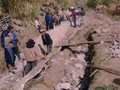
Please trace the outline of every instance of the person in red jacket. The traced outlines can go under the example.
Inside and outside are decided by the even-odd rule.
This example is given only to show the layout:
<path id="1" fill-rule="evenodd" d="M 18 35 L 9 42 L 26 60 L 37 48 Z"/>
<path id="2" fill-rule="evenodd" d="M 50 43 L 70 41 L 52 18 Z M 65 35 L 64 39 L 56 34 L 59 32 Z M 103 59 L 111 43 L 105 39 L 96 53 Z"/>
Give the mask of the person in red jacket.
<path id="1" fill-rule="evenodd" d="M 74 25 L 75 28 L 77 26 L 76 23 L 77 11 L 76 13 L 75 8 L 72 12 L 72 17 Z"/>

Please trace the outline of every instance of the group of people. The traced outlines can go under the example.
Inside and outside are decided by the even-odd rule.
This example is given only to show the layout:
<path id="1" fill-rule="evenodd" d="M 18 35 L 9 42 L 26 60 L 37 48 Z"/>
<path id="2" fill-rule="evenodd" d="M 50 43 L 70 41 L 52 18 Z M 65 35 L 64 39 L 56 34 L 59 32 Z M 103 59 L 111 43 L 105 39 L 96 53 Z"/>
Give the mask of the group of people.
<path id="1" fill-rule="evenodd" d="M 66 21 L 66 20 L 70 21 L 70 25 L 73 27 L 75 27 L 80 26 L 80 27 L 84 25 L 85 21 L 84 20 L 85 16 L 84 18 L 85 14 L 85 12 L 83 8 L 71 6 L 70 8 L 66 10 L 62 8 L 60 11 L 57 11 L 53 13 L 46 12 L 45 18 L 46 30 L 48 31 L 50 29 L 54 29 L 55 26 L 60 25 L 62 21 Z M 37 29 L 39 32 L 40 34 L 41 27 L 41 23 L 39 18 L 37 16 L 35 20 L 35 25 Z M 81 20 L 78 22 L 81 22 L 77 25 L 76 21 L 77 23 L 77 17 L 81 18 L 79 19 Z"/>
<path id="2" fill-rule="evenodd" d="M 20 43 L 15 33 L 14 34 L 15 28 L 11 26 L 8 26 L 7 30 L 4 30 L 1 35 L 1 42 L 2 46 L 4 49 L 5 59 L 7 67 L 9 71 L 10 72 L 15 73 L 14 70 L 16 69 L 15 64 L 15 56 L 18 56 L 18 59 L 20 59 L 20 53 L 18 47 L 18 42 L 20 45 Z"/>
<path id="3" fill-rule="evenodd" d="M 43 43 L 43 44 L 47 49 L 46 53 L 45 54 L 44 56 L 42 53 L 41 54 L 37 47 L 35 47 L 35 41 L 33 39 L 29 39 L 27 43 L 26 44 L 26 48 L 25 46 L 24 53 L 25 57 L 22 59 L 27 61 L 27 63 L 24 69 L 24 73 L 25 75 L 31 71 L 37 64 L 37 61 L 40 59 L 44 59 L 46 55 L 47 55 L 51 52 L 53 41 L 48 33 L 45 32 L 45 30 L 42 30 L 40 31 L 42 35 L 41 36 Z"/>
<path id="4" fill-rule="evenodd" d="M 44 46 L 46 46 L 47 50 L 46 54 L 44 55 L 41 53 L 40 52 L 35 45 L 35 41 L 33 39 L 29 39 L 26 44 L 26 47 L 24 49 L 24 56 L 26 56 L 21 58 L 20 56 L 20 52 L 18 47 L 18 43 L 19 45 L 20 43 L 17 37 L 17 36 L 14 31 L 15 31 L 15 28 L 12 26 L 8 26 L 8 28 L 2 32 L 1 37 L 1 45 L 4 49 L 4 52 L 6 65 L 9 71 L 10 72 L 15 74 L 15 70 L 17 69 L 15 65 L 15 60 L 17 56 L 19 60 L 26 60 L 27 62 L 26 66 L 24 68 L 24 75 L 25 75 L 33 69 L 37 64 L 37 60 L 40 58 L 44 58 L 45 56 L 46 55 L 50 53 L 51 51 L 53 41 L 52 40 L 49 34 L 46 33 L 45 30 L 41 30 L 41 34 L 42 34 L 41 36 L 43 43 Z"/>
<path id="5" fill-rule="evenodd" d="M 85 16 L 85 12 L 83 8 L 81 7 L 82 8 L 78 7 L 77 8 L 75 7 L 71 7 L 69 10 L 70 14 L 69 18 L 70 16 L 69 21 L 70 19 L 70 25 L 73 27 L 78 27 L 76 26 L 82 27 L 84 25 L 85 21 L 84 20 Z M 79 22 L 81 23 L 77 24 L 77 17 L 81 19 L 80 20 Z"/>
<path id="6" fill-rule="evenodd" d="M 63 22 L 64 20 L 64 16 L 62 16 L 62 14 L 57 13 L 59 12 L 52 13 L 46 12 L 45 18 L 46 30 L 48 31 L 50 29 L 54 29 L 54 27 L 60 25 L 62 20 Z M 35 26 L 39 32 L 40 34 L 41 27 L 41 23 L 39 18 L 37 17 L 36 16 L 35 22 Z"/>
<path id="7" fill-rule="evenodd" d="M 50 13 L 47 12 L 45 16 L 46 30 L 41 28 L 41 23 L 38 17 L 36 17 L 35 24 L 36 27 L 39 32 L 40 34 L 41 32 L 41 36 L 43 43 L 43 44 L 47 49 L 46 54 L 44 55 L 41 53 L 40 52 L 35 45 L 35 41 L 33 39 L 29 39 L 26 44 L 26 47 L 24 49 L 24 53 L 25 57 L 20 58 L 20 52 L 18 47 L 18 43 L 19 45 L 20 43 L 17 37 L 17 36 L 14 31 L 15 31 L 15 28 L 11 25 L 9 25 L 7 29 L 2 31 L 1 38 L 1 42 L 2 46 L 4 49 L 5 59 L 7 67 L 9 71 L 10 72 L 15 73 L 16 66 L 15 65 L 15 59 L 17 56 L 19 60 L 26 60 L 27 62 L 26 66 L 24 68 L 24 73 L 25 75 L 31 71 L 37 64 L 37 60 L 40 58 L 45 58 L 45 56 L 49 54 L 52 50 L 52 47 L 53 41 L 49 34 L 45 32 L 47 31 L 54 28 L 54 26 L 60 25 L 61 23 L 61 21 L 69 20 L 70 21 L 70 25 L 74 27 L 77 27 L 76 21 L 76 17 L 79 16 L 80 16 L 80 23 L 79 27 L 80 26 L 84 25 L 84 19 L 85 13 L 83 9 L 84 8 L 77 7 L 79 8 L 72 7 L 66 11 L 63 9 L 60 11 L 62 12 Z M 72 24 L 73 21 L 73 26 Z"/>

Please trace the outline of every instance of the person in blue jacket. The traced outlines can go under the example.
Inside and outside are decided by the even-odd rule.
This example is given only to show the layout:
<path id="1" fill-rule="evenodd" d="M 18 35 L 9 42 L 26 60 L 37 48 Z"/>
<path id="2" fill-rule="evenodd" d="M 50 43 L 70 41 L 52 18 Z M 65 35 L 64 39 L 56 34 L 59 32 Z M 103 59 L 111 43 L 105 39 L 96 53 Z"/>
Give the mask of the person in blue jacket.
<path id="1" fill-rule="evenodd" d="M 9 31 L 8 29 L 5 30 L 3 30 L 1 34 L 1 45 L 4 49 L 5 47 L 5 40 L 4 42 L 5 34 L 10 32 Z"/>
<path id="2" fill-rule="evenodd" d="M 50 24 L 51 18 L 48 12 L 47 12 L 45 17 L 46 27 L 47 32 L 49 30 L 49 26 Z"/>

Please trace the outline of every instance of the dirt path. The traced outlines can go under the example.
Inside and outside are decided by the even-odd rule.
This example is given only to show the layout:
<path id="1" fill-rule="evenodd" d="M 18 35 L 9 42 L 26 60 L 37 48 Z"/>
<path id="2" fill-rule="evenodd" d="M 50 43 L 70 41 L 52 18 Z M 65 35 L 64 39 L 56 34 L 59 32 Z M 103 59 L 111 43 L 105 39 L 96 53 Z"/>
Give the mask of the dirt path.
<path id="1" fill-rule="evenodd" d="M 62 23 L 60 26 L 54 27 L 56 28 L 47 32 L 47 34 L 48 32 L 53 40 L 53 46 L 58 45 L 60 43 L 64 43 L 68 42 L 67 40 L 69 36 L 69 39 L 72 34 L 74 35 L 78 30 L 81 30 L 81 28 L 74 28 L 70 27 L 69 22 L 67 21 L 63 22 Z M 22 79 L 22 75 L 21 72 L 23 65 L 24 64 L 20 61 L 18 61 L 18 65 L 16 66 L 19 66 L 17 71 L 15 72 L 18 72 L 14 75 L 10 73 L 11 74 L 7 74 L 3 76 L 2 77 L 0 80 L 1 81 L 0 84 L 0 90 L 10 90 L 10 87 L 14 86 L 15 84 L 16 83 Z M 107 21 L 111 20 L 107 17 L 101 14 L 97 15 L 93 12 L 95 11 L 91 11 L 91 10 L 87 12 L 86 19 L 85 30 L 85 32 L 83 28 L 82 30 L 81 34 L 82 33 L 86 32 L 86 28 L 88 30 L 91 28 L 95 28 L 101 25 L 102 24 L 104 25 L 106 22 Z M 36 42 L 36 46 L 38 46 L 38 44 L 42 44 L 40 45 L 44 48 L 44 45 L 43 47 L 42 43 L 41 36 L 37 34 L 35 35 L 38 36 L 34 38 L 35 42 Z M 106 28 L 105 26 L 104 29 Z M 53 50 L 54 52 L 54 47 Z M 81 38 L 83 38 L 82 36 Z"/>
<path id="2" fill-rule="evenodd" d="M 23 70 L 23 62 L 17 60 L 17 66 L 16 64 L 17 68 L 16 73 L 15 75 L 11 73 L 8 74 L 3 76 L 0 81 L 1 81 L 0 84 L 1 88 L 0 86 L 0 90 L 9 90 L 9 86 L 10 87 L 14 86 L 15 83 L 19 81 L 22 77 L 21 70 Z M 65 41 L 63 40 L 67 31 L 70 27 L 69 23 L 70 22 L 67 21 L 63 22 L 60 26 L 56 27 L 52 30 L 48 31 L 47 34 L 48 32 L 53 40 L 53 46 L 57 45 L 60 41 Z M 40 44 L 43 46 L 41 38 L 41 36 L 39 36 L 34 39 L 36 43 L 36 47 L 39 43 Z M 71 28 L 70 30 L 72 31 Z"/>
<path id="3" fill-rule="evenodd" d="M 59 42 L 66 42 L 64 38 L 65 38 L 66 32 L 69 37 L 71 34 L 75 34 L 76 30 L 80 29 L 78 28 L 73 28 L 71 27 L 70 29 L 70 25 L 68 21 L 64 21 L 66 22 L 63 22 L 60 26 L 56 27 L 52 30 L 48 31 L 48 32 L 53 40 L 53 46 L 57 45 Z M 15 75 L 11 73 L 7 74 L 7 72 L 5 76 L 4 74 L 0 80 L 1 81 L 0 84 L 1 88 L 0 86 L 0 90 L 9 90 L 9 86 L 10 87 L 14 86 L 15 83 L 19 81 L 22 77 L 21 69 L 22 71 L 23 69 L 23 62 L 17 60 L 17 67 L 18 65 L 17 69 L 18 68 Z M 41 44 L 43 48 L 44 48 L 42 44 L 41 36 L 39 36 L 34 39 L 36 43 L 36 47 L 38 44 Z M 30 31 L 31 30 L 36 28 L 30 27 Z M 30 37 L 30 32 L 28 36 Z M 68 30 L 69 28 L 69 32 Z M 87 24 L 86 25 L 87 27 Z M 28 29 L 29 31 L 29 28 Z"/>

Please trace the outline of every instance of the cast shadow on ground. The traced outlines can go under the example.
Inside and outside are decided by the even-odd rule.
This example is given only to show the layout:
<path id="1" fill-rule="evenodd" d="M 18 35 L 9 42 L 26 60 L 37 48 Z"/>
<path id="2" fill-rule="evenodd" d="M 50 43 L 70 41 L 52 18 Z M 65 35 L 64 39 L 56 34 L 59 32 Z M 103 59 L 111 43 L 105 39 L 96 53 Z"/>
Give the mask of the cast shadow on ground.
<path id="1" fill-rule="evenodd" d="M 115 84 L 120 86 L 120 79 L 118 78 L 117 78 L 113 80 L 113 84 L 114 82 Z"/>

